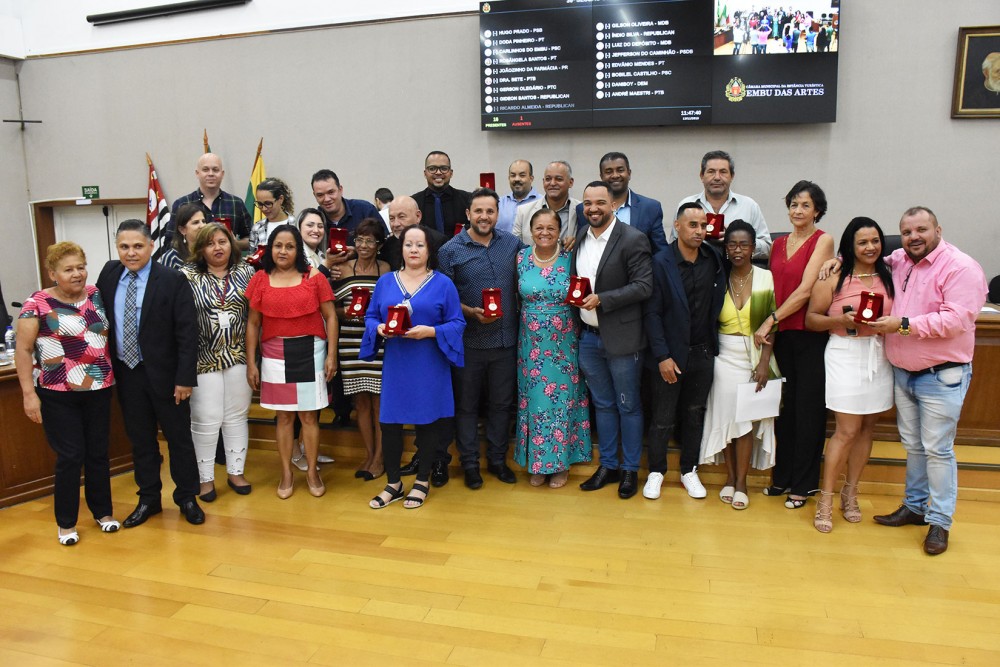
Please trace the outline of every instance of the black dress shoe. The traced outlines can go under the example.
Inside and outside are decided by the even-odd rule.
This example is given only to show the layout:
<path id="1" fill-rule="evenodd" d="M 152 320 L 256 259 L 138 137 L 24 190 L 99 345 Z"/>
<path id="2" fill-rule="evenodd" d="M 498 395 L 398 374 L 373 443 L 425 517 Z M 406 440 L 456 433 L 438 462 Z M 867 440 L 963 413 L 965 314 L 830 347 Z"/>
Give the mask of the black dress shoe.
<path id="1" fill-rule="evenodd" d="M 230 480 L 227 479 L 227 482 L 230 488 L 235 492 L 240 495 L 247 495 L 251 493 L 252 489 L 252 485 L 248 484 L 241 486 L 235 484 Z"/>
<path id="2" fill-rule="evenodd" d="M 180 511 L 187 521 L 194 525 L 199 525 L 205 523 L 205 515 L 203 511 L 194 499 L 184 502 L 180 506 Z"/>
<path id="3" fill-rule="evenodd" d="M 946 551 L 948 546 L 949 531 L 938 525 L 931 525 L 923 545 L 924 551 L 929 555 L 938 555 Z"/>
<path id="4" fill-rule="evenodd" d="M 217 493 L 214 487 L 208 492 L 200 495 L 197 497 L 205 502 L 213 502 L 217 497 Z M 232 484 L 230 481 L 230 487 Z"/>
<path id="5" fill-rule="evenodd" d="M 399 473 L 401 476 L 405 476 L 414 475 L 418 472 L 419 464 L 419 456 L 415 453 L 410 462 L 404 466 L 401 467 Z"/>
<path id="6" fill-rule="evenodd" d="M 619 497 L 623 499 L 627 499 L 632 497 L 637 493 L 638 487 L 638 473 L 635 471 L 621 471 L 618 493 Z"/>
<path id="7" fill-rule="evenodd" d="M 449 480 L 449 473 L 448 464 L 445 460 L 434 461 L 430 480 L 433 487 L 440 488 L 447 484 Z"/>
<path id="8" fill-rule="evenodd" d="M 496 477 L 502 482 L 509 484 L 516 483 L 516 474 L 509 468 L 505 462 L 501 462 L 499 463 L 490 463 L 487 467 L 488 472 Z"/>
<path id="9" fill-rule="evenodd" d="M 138 526 L 142 524 L 153 515 L 160 513 L 163 510 L 159 504 L 155 505 L 140 502 L 135 509 L 122 523 L 124 528 L 130 528 Z"/>
<path id="10" fill-rule="evenodd" d="M 580 488 L 585 491 L 591 491 L 603 488 L 607 484 L 619 481 L 619 473 L 618 469 L 610 469 L 600 465 L 596 472 L 587 480 L 580 484 Z"/>
<path id="11" fill-rule="evenodd" d="M 470 489 L 475 490 L 481 488 L 483 485 L 483 479 L 478 468 L 465 468 L 464 471 L 465 485 Z"/>
<path id="12" fill-rule="evenodd" d="M 927 525 L 924 515 L 918 514 L 912 511 L 903 504 L 897 510 L 890 514 L 886 515 L 877 515 L 873 517 L 874 521 L 882 525 L 893 527 L 898 527 L 906 525 Z"/>

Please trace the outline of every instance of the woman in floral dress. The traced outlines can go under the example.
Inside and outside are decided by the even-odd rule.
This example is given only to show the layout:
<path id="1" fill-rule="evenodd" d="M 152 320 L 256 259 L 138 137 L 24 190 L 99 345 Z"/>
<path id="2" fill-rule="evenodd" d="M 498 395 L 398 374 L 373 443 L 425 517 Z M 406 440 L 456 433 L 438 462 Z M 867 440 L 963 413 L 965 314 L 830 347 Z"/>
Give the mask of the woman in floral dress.
<path id="1" fill-rule="evenodd" d="M 530 220 L 533 247 L 518 254 L 519 291 L 522 302 L 519 338 L 517 440 L 514 456 L 516 462 L 529 470 L 531 486 L 541 486 L 547 479 L 551 489 L 566 485 L 572 463 L 589 462 L 592 458 L 588 397 L 577 363 L 578 336 L 569 307 L 565 302 L 569 286 L 569 255 L 559 250 L 560 216 L 548 209 L 540 209 Z"/>

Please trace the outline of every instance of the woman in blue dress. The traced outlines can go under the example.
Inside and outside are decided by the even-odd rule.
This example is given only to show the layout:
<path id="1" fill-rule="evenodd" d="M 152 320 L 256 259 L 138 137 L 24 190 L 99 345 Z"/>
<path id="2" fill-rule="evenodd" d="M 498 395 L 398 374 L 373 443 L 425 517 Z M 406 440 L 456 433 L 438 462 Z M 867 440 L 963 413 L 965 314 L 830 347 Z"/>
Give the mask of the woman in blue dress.
<path id="1" fill-rule="evenodd" d="M 434 270 L 437 265 L 437 255 L 423 227 L 417 225 L 406 229 L 401 233 L 402 269 L 378 278 L 365 319 L 365 331 L 359 354 L 360 360 L 373 360 L 380 345 L 384 345 L 381 400 L 379 419 L 382 431 L 384 465 L 388 481 L 384 490 L 370 501 L 370 508 L 380 509 L 404 497 L 399 469 L 402 453 L 402 429 L 404 424 L 414 424 L 418 448 L 435 448 L 440 439 L 437 431 L 440 420 L 454 416 L 454 402 L 450 367 L 464 365 L 463 333 L 465 325 L 457 290 L 451 280 Z M 415 483 L 404 501 L 404 508 L 411 509 L 420 507 L 428 496 L 431 467 L 437 456 L 434 451 L 418 452 L 420 464 Z M 404 305 L 409 311 L 411 327 L 405 335 L 385 335 L 389 306 Z"/>
<path id="2" fill-rule="evenodd" d="M 518 257 L 519 291 L 522 303 L 519 337 L 517 437 L 514 456 L 516 462 L 528 469 L 531 486 L 541 486 L 548 479 L 550 488 L 560 488 L 566 484 L 571 463 L 591 461 L 592 457 L 588 396 L 577 365 L 578 336 L 570 309 L 565 300 L 569 287 L 570 267 L 569 254 L 559 252 L 561 221 L 558 214 L 548 209 L 539 209 L 529 222 L 534 247 L 521 251 Z"/>

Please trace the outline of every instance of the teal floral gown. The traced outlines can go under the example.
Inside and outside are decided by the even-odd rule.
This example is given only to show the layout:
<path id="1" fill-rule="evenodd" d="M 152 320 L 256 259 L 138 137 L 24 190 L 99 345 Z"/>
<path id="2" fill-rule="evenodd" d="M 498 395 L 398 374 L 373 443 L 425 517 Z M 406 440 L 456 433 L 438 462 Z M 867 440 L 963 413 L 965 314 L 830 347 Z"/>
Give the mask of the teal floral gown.
<path id="1" fill-rule="evenodd" d="M 519 293 L 522 301 L 519 333 L 517 439 L 513 458 L 531 474 L 551 474 L 567 471 L 572 463 L 591 461 L 592 457 L 588 394 L 578 366 L 578 336 L 570 309 L 564 302 L 569 287 L 570 265 L 568 254 L 564 253 L 549 267 L 539 268 L 533 264 L 530 247 L 518 254 Z"/>

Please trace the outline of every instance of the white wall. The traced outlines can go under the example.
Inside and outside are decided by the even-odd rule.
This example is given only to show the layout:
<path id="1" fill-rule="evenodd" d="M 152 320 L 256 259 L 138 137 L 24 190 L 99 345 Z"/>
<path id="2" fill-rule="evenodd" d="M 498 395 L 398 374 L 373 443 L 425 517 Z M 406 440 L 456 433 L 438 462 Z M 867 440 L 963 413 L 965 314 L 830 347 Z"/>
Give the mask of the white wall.
<path id="1" fill-rule="evenodd" d="M 1 123 L 0 128 L 0 188 L 4 194 L 0 198 L 0 278 L 9 312 L 16 317 L 9 305 L 10 301 L 20 301 L 37 287 L 34 244 L 28 212 L 29 200 L 20 126 L 12 123 Z M 18 117 L 17 105 L 16 70 L 14 62 L 0 58 L 0 119 L 13 119 Z"/>
<path id="2" fill-rule="evenodd" d="M 342 0 L 252 0 L 245 5 L 166 17 L 99 26 L 88 23 L 85 18 L 89 15 L 171 4 L 171 0 L 7 0 L 13 5 L 12 14 L 22 20 L 27 54 L 31 56 L 159 42 L 312 26 L 459 12 L 477 11 L 477 0 L 368 0 L 361 2 Z"/>
<path id="3" fill-rule="evenodd" d="M 152 155 L 169 199 L 195 189 L 193 168 L 201 149 L 202 128 L 208 127 L 212 148 L 227 162 L 225 189 L 243 196 L 258 138 L 263 136 L 267 173 L 288 179 L 299 209 L 312 203 L 308 176 L 319 167 L 331 167 L 341 175 L 349 197 L 370 199 L 379 185 L 407 195 L 422 188 L 422 157 L 434 147 L 452 154 L 457 187 L 474 188 L 480 171 L 497 171 L 501 182 L 511 159 L 533 160 L 538 172 L 549 159 L 565 159 L 573 163 L 579 196 L 582 184 L 596 177 L 598 157 L 608 150 L 622 150 L 631 157 L 635 190 L 662 200 L 669 213 L 679 199 L 698 190 L 699 157 L 709 149 L 728 149 L 738 161 L 734 189 L 758 199 L 773 231 L 789 230 L 782 196 L 801 177 L 819 182 L 829 195 L 830 211 L 822 226 L 838 235 L 852 216 L 868 215 L 893 232 L 903 209 L 920 203 L 937 211 L 946 237 L 974 256 L 992 277 L 1000 272 L 1000 214 L 989 198 L 996 190 L 996 157 L 1000 150 L 1000 120 L 952 120 L 949 115 L 958 27 L 998 22 L 992 3 L 959 0 L 943 14 L 934 0 L 884 0 L 878 3 L 851 2 L 844 12 L 837 123 L 817 125 L 646 128 L 499 134 L 478 130 L 478 17 L 469 15 L 350 26 L 83 55 L 30 59 L 21 64 L 25 115 L 46 121 L 24 133 L 32 199 L 78 196 L 82 184 L 99 184 L 102 197 L 143 197 L 146 184 L 145 151 Z M 905 32 L 887 32 L 886 16 L 908 16 Z"/>

